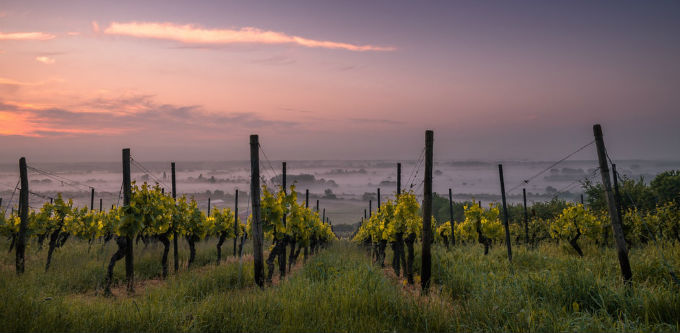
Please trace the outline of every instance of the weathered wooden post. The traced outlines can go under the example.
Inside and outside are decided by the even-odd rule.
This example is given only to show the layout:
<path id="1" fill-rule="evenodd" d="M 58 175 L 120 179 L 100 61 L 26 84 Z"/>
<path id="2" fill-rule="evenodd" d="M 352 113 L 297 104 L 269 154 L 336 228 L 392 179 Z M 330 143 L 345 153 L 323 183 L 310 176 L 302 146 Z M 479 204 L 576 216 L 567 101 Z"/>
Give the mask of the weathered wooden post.
<path id="1" fill-rule="evenodd" d="M 507 247 L 508 257 L 509 261 L 512 261 L 512 252 L 510 239 L 509 224 L 509 220 L 507 210 L 506 197 L 504 185 L 504 181 L 502 164 L 498 165 L 499 170 L 500 182 L 502 198 L 503 210 L 503 216 L 505 231 L 505 239 Z"/>
<path id="2" fill-rule="evenodd" d="M 254 278 L 256 283 L 260 288 L 264 287 L 264 275 L 263 252 L 263 241 L 262 226 L 260 216 L 260 180 L 259 157 L 259 142 L 258 135 L 250 135 L 250 142 L 251 164 L 251 190 L 252 222 L 254 265 Z"/>
<path id="3" fill-rule="evenodd" d="M 93 188 L 91 188 L 91 206 L 90 204 L 91 210 L 94 210 L 94 199 L 95 189 Z"/>
<path id="4" fill-rule="evenodd" d="M 319 204 L 319 200 L 317 198 L 316 203 L 316 211 L 318 214 L 319 210 L 319 206 L 320 208 Z"/>
<path id="5" fill-rule="evenodd" d="M 29 200 L 28 196 L 29 194 L 27 170 L 27 165 L 25 157 L 21 157 L 19 162 L 20 176 L 20 184 L 19 211 L 20 223 L 16 243 L 16 273 L 19 275 L 24 273 L 25 267 L 26 232 L 29 221 L 28 222 L 29 214 L 28 215 L 29 207 Z"/>
<path id="6" fill-rule="evenodd" d="M 209 196 L 208 201 L 207 216 L 210 216 L 211 210 L 211 199 Z"/>
<path id="7" fill-rule="evenodd" d="M 174 270 L 176 274 L 179 268 L 178 247 L 178 235 L 176 227 L 173 222 L 173 250 Z M 176 202 L 176 173 L 175 162 L 171 162 L 171 174 L 172 196 L 174 201 Z"/>
<path id="8" fill-rule="evenodd" d="M 277 241 L 281 242 L 278 256 L 279 270 L 280 278 L 285 277 L 286 271 L 286 261 L 287 247 L 289 239 L 287 235 L 283 235 L 283 239 Z M 287 176 L 287 163 L 282 161 L 282 188 L 284 195 L 287 195 L 287 184 L 286 180 Z M 284 212 L 282 220 L 283 226 L 286 227 L 287 223 L 287 217 Z"/>
<path id="9" fill-rule="evenodd" d="M 364 209 L 364 219 L 367 219 L 368 217 L 367 213 L 367 209 Z"/>
<path id="10" fill-rule="evenodd" d="M 380 188 L 377 188 L 377 212 L 380 212 L 381 204 L 381 197 Z"/>
<path id="11" fill-rule="evenodd" d="M 369 215 L 368 213 L 369 219 L 372 215 L 372 200 L 369 200 Z"/>
<path id="12" fill-rule="evenodd" d="M 122 150 L 123 178 L 123 196 L 124 206 L 129 206 L 131 198 L 131 189 L 130 166 L 130 148 L 126 148 Z M 134 292 L 134 267 L 133 244 L 133 239 L 131 235 L 126 235 L 126 244 L 127 242 L 125 257 L 125 268 L 128 292 Z"/>
<path id="13" fill-rule="evenodd" d="M 598 156 L 600 172 L 606 195 L 606 199 L 608 207 L 609 213 L 617 247 L 617 253 L 623 278 L 628 285 L 632 280 L 632 273 L 628 256 L 628 252 L 620 219 L 615 198 L 612 192 L 606 149 L 604 143 L 602 130 L 600 125 L 596 123 L 593 127 Z"/>
<path id="14" fill-rule="evenodd" d="M 101 212 L 103 209 L 103 198 L 100 198 L 99 203 L 99 211 Z"/>
<path id="15" fill-rule="evenodd" d="M 582 194 L 580 194 L 580 201 L 581 205 L 584 205 L 584 195 Z"/>
<path id="16" fill-rule="evenodd" d="M 237 188 L 235 191 L 235 195 L 234 216 L 234 229 L 235 235 L 233 243 L 233 255 L 236 256 L 237 246 L 238 233 L 239 229 L 238 222 L 238 196 L 239 192 Z"/>
<path id="17" fill-rule="evenodd" d="M 303 257 L 304 255 L 303 261 L 305 264 L 309 254 L 309 244 L 306 244 L 303 248 Z M 309 209 L 309 189 L 306 189 L 305 194 L 305 208 Z"/>
<path id="18" fill-rule="evenodd" d="M 622 210 L 621 203 L 621 196 L 619 191 L 618 176 L 616 165 L 616 164 L 612 163 L 612 170 L 613 178 L 614 192 L 617 210 L 619 221 L 623 221 L 621 214 Z"/>
<path id="19" fill-rule="evenodd" d="M 529 243 L 528 228 L 528 212 L 527 207 L 526 190 L 527 189 L 523 188 L 523 210 L 524 216 L 525 236 L 525 243 L 527 244 Z"/>
<path id="20" fill-rule="evenodd" d="M 423 205 L 423 238 L 421 256 L 422 256 L 421 271 L 421 287 L 423 292 L 427 293 L 430 285 L 431 271 L 431 252 L 432 230 L 431 226 L 432 214 L 432 185 L 433 155 L 433 130 L 427 130 L 426 132 L 425 163 Z"/>
<path id="21" fill-rule="evenodd" d="M 325 223 L 326 221 L 326 216 L 325 212 L 326 214 L 326 210 L 324 207 L 323 212 L 322 219 L 322 223 Z"/>
<path id="22" fill-rule="evenodd" d="M 398 197 L 401 193 L 401 163 L 397 163 L 397 195 Z"/>
<path id="23" fill-rule="evenodd" d="M 455 224 L 453 212 L 452 188 L 449 188 L 449 211 L 450 215 L 451 235 L 451 244 L 455 246 L 456 241 L 455 238 Z"/>

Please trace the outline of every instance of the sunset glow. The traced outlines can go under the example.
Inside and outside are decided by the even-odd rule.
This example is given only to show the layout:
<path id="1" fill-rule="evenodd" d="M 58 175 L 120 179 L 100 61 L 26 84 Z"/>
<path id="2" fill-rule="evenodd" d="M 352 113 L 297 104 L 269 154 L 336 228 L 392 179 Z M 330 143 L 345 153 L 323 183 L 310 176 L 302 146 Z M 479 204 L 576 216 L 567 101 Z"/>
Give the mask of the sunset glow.
<path id="1" fill-rule="evenodd" d="M 592 124 L 599 122 L 617 139 L 610 149 L 630 158 L 677 158 L 678 136 L 680 96 L 674 87 L 680 86 L 680 36 L 680 5 L 671 2 L 648 5 L 579 2 L 572 6 L 550 3 L 513 6 L 500 1 L 488 6 L 474 3 L 439 3 L 426 6 L 397 1 L 388 5 L 339 3 L 241 3 L 203 2 L 199 7 L 183 2 L 131 2 L 120 4 L 95 1 L 82 6 L 48 2 L 37 5 L 20 1 L 3 4 L 0 26 L 0 107 L 2 118 L 0 144 L 7 144 L 0 157 L 14 161 L 20 154 L 48 160 L 67 141 L 71 148 L 63 153 L 74 156 L 93 145 L 101 147 L 87 158 L 110 160 L 109 152 L 126 145 L 144 151 L 150 159 L 168 159 L 176 153 L 175 137 L 182 137 L 181 144 L 205 159 L 246 159 L 248 134 L 259 133 L 279 158 L 306 159 L 403 158 L 419 150 L 421 131 L 432 127 L 441 143 L 438 157 L 456 159 L 552 159 L 573 148 L 574 142 L 588 141 Z"/>

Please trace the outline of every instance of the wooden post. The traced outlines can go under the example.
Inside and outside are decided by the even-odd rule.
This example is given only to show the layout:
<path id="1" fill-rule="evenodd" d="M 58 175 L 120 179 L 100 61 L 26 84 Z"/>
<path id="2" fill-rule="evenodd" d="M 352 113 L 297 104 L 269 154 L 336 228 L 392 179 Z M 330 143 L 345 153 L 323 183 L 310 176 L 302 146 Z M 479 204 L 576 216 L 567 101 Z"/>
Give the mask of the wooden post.
<path id="1" fill-rule="evenodd" d="M 318 214 L 319 210 L 319 206 L 320 208 L 319 204 L 319 200 L 317 198 L 316 203 L 316 211 Z"/>
<path id="2" fill-rule="evenodd" d="M 173 224 L 173 250 L 174 270 L 176 274 L 179 268 L 178 247 L 178 234 L 176 229 Z M 172 196 L 174 201 L 176 202 L 176 181 L 175 162 L 171 162 L 171 174 Z"/>
<path id="3" fill-rule="evenodd" d="M 310 190 L 306 189 L 305 196 L 305 208 L 309 208 L 309 191 Z"/>
<path id="4" fill-rule="evenodd" d="M 604 143 L 602 130 L 600 125 L 596 124 L 593 128 L 598 156 L 600 171 L 604 188 L 606 193 L 606 197 L 609 213 L 617 247 L 617 252 L 622 275 L 627 284 L 632 281 L 632 273 L 629 261 L 627 248 L 615 198 L 612 192 L 606 149 Z"/>
<path id="5" fill-rule="evenodd" d="M 19 162 L 20 176 L 20 181 L 21 187 L 20 187 L 19 210 L 20 223 L 16 243 L 16 273 L 19 275 L 24 273 L 25 267 L 26 232 L 29 221 L 28 222 L 29 214 L 29 200 L 28 196 L 29 194 L 27 170 L 27 165 L 25 157 L 21 157 Z"/>
<path id="6" fill-rule="evenodd" d="M 509 261 L 512 261 L 512 252 L 510 239 L 509 224 L 509 220 L 507 210 L 506 197 L 504 185 L 504 181 L 502 164 L 498 164 L 500 180 L 503 209 L 503 216 L 505 231 L 505 239 L 507 246 L 508 257 Z"/>
<path id="7" fill-rule="evenodd" d="M 322 219 L 322 223 L 326 222 L 326 217 L 325 212 L 326 214 L 326 210 L 324 207 L 323 212 Z"/>
<path id="8" fill-rule="evenodd" d="M 529 243 L 528 228 L 528 212 L 527 207 L 526 190 L 527 189 L 523 188 L 523 204 L 524 214 L 525 234 L 525 243 L 527 244 Z"/>
<path id="9" fill-rule="evenodd" d="M 286 162 L 282 162 L 282 189 L 285 196 L 287 194 L 287 190 L 286 188 L 287 186 L 286 181 L 287 175 L 286 168 L 287 164 Z M 287 218 L 285 213 L 283 216 L 283 224 L 285 228 L 286 224 Z"/>
<path id="10" fill-rule="evenodd" d="M 260 178 L 259 155 L 259 140 L 258 135 L 250 135 L 250 142 L 251 164 L 251 189 L 252 221 L 253 244 L 254 264 L 254 278 L 256 283 L 260 288 L 264 287 L 264 274 L 263 251 L 263 238 L 260 207 Z"/>
<path id="11" fill-rule="evenodd" d="M 372 200 L 369 200 L 369 210 L 368 212 L 369 214 L 368 213 L 369 219 L 372 215 Z"/>
<path id="12" fill-rule="evenodd" d="M 210 216 L 211 210 L 211 199 L 209 196 L 208 201 L 207 216 Z"/>
<path id="13" fill-rule="evenodd" d="M 281 249 L 278 260 L 280 277 L 282 278 L 286 275 L 287 259 L 287 247 L 289 239 L 287 235 L 284 235 L 283 239 L 279 240 L 282 244 L 281 245 Z M 282 162 L 282 188 L 284 195 L 287 195 L 287 185 L 286 180 L 287 172 L 286 168 L 287 164 L 286 162 Z M 286 227 L 287 223 L 287 216 L 284 212 L 282 220 L 283 226 Z"/>
<path id="14" fill-rule="evenodd" d="M 421 288 L 424 293 L 428 292 L 430 284 L 432 259 L 431 256 L 431 251 L 432 231 L 431 227 L 432 211 L 432 189 L 433 151 L 433 130 L 426 130 L 425 146 L 425 163 L 423 203 L 423 238 L 421 256 L 422 256 L 421 271 Z"/>
<path id="15" fill-rule="evenodd" d="M 233 243 L 233 255 L 236 256 L 237 247 L 238 229 L 238 198 L 239 192 L 237 188 L 235 191 L 235 196 L 234 217 L 234 229 L 235 235 Z"/>
<path id="16" fill-rule="evenodd" d="M 104 199 L 100 198 L 99 203 L 99 211 L 101 212 L 103 209 L 103 200 Z"/>
<path id="17" fill-rule="evenodd" d="M 580 201 L 581 205 L 584 205 L 584 195 L 582 194 L 580 194 Z"/>
<path id="18" fill-rule="evenodd" d="M 397 195 L 398 197 L 401 193 L 401 163 L 397 163 Z"/>
<path id="19" fill-rule="evenodd" d="M 381 204 L 381 197 L 380 188 L 377 188 L 377 212 L 380 212 Z"/>
<path id="20" fill-rule="evenodd" d="M 91 210 L 94 210 L 94 199 L 95 189 L 93 188 L 91 188 L 91 206 L 90 204 Z"/>
<path id="21" fill-rule="evenodd" d="M 621 214 L 622 210 L 621 203 L 621 196 L 619 191 L 618 176 L 617 170 L 616 168 L 616 164 L 612 163 L 613 185 L 614 183 L 614 192 L 617 210 L 619 221 L 623 221 L 622 218 Z"/>
<path id="22" fill-rule="evenodd" d="M 449 204 L 450 220 L 451 230 L 451 244 L 455 246 L 455 223 L 453 213 L 452 188 L 449 188 Z"/>
<path id="23" fill-rule="evenodd" d="M 367 209 L 364 209 L 364 219 L 367 219 L 368 217 L 367 213 Z"/>
<path id="24" fill-rule="evenodd" d="M 124 206 L 130 205 L 131 195 L 130 163 L 131 160 L 130 155 L 130 148 L 126 148 L 122 150 L 123 178 L 123 190 Z M 126 235 L 126 242 L 127 242 L 125 258 L 125 267 L 128 292 L 134 292 L 134 271 L 133 240 L 133 235 Z"/>

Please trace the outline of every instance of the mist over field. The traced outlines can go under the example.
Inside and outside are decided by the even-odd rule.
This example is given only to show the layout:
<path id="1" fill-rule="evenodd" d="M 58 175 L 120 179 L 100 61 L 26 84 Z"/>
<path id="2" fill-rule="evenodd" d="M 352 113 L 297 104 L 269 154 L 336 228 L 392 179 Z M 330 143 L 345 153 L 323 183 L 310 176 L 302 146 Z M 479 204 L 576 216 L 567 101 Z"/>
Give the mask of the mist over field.
<path id="1" fill-rule="evenodd" d="M 334 224 L 354 224 L 360 220 L 369 200 L 373 200 L 373 210 L 377 207 L 377 188 L 381 189 L 381 200 L 393 199 L 396 191 L 397 163 L 402 163 L 402 189 L 412 191 L 422 200 L 423 170 L 416 169 L 415 161 L 362 160 L 339 161 L 287 161 L 287 184 L 296 186 L 299 202 L 304 201 L 304 191 L 309 188 L 312 207 L 318 198 Z M 527 189 L 529 202 L 547 201 L 555 197 L 577 202 L 583 192 L 581 185 L 586 179 L 600 183 L 599 174 L 594 173 L 598 161 L 570 160 L 548 169 L 555 162 L 547 161 L 501 161 L 504 165 L 507 195 L 510 202 L 521 202 L 523 188 Z M 68 181 L 62 181 L 31 171 L 29 177 L 31 190 L 48 197 L 56 197 L 57 192 L 74 199 L 76 206 L 90 205 L 90 186 L 95 188 L 95 199 L 97 208 L 101 197 L 104 207 L 118 205 L 122 178 L 120 162 L 86 162 L 82 163 L 34 163 L 35 167 L 49 170 L 66 179 L 80 182 L 76 185 Z M 202 209 L 207 210 L 209 197 L 212 207 L 234 207 L 234 190 L 239 189 L 241 215 L 247 216 L 249 200 L 250 161 L 195 161 L 176 163 L 178 194 L 195 197 Z M 500 186 L 497 167 L 498 162 L 470 161 L 437 161 L 434 168 L 433 191 L 447 198 L 450 187 L 455 201 L 477 200 L 485 203 L 500 202 Z M 617 162 L 621 175 L 635 179 L 643 178 L 648 182 L 660 172 L 671 169 L 680 169 L 680 161 L 625 160 Z M 133 166 L 131 178 L 139 184 L 145 182 L 158 184 L 170 191 L 170 162 L 140 162 L 146 170 Z M 18 179 L 18 170 L 15 165 L 1 164 L 0 171 L 1 196 L 7 200 L 12 197 L 12 190 Z M 264 160 L 261 165 L 263 184 L 276 187 L 281 186 L 281 161 Z M 31 204 L 37 206 L 49 199 L 31 195 Z M 541 172 L 539 176 L 524 185 L 524 180 Z M 583 156 L 593 151 L 585 151 L 579 154 Z"/>

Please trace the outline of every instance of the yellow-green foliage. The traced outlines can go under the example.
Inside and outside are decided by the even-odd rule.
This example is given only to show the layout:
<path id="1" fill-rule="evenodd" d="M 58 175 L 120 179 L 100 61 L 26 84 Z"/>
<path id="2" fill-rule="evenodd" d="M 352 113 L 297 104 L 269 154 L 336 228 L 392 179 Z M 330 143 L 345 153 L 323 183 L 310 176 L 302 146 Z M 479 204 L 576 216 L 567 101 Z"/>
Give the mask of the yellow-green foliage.
<path id="1" fill-rule="evenodd" d="M 550 223 L 550 234 L 552 238 L 557 238 L 567 240 L 573 239 L 580 233 L 592 239 L 595 239 L 601 235 L 602 229 L 602 221 L 580 204 L 569 204 L 562 212 L 559 216 Z"/>
<path id="2" fill-rule="evenodd" d="M 389 200 L 382 205 L 380 211 L 374 214 L 362 224 L 353 239 L 356 242 L 363 242 L 369 240 L 376 243 L 382 240 L 394 241 L 398 232 L 406 235 L 413 234 L 420 236 L 422 229 L 422 218 L 420 214 L 420 207 L 413 193 L 406 191 L 399 195 L 396 202 Z"/>
<path id="3" fill-rule="evenodd" d="M 444 223 L 437 227 L 436 232 L 435 239 L 438 241 L 443 240 L 444 236 L 445 237 L 450 240 L 452 231 L 451 223 L 452 222 L 448 221 Z"/>
<path id="4" fill-rule="evenodd" d="M 655 211 L 641 212 L 636 209 L 630 209 L 623 214 L 623 223 L 630 227 L 630 239 L 635 242 L 639 241 L 642 242 L 664 239 L 673 240 L 680 240 L 680 210 L 675 203 L 671 201 L 661 206 L 657 206 Z"/>
<path id="5" fill-rule="evenodd" d="M 502 239 L 504 234 L 503 226 L 499 218 L 499 209 L 497 204 L 490 204 L 489 209 L 484 209 L 477 205 L 473 204 L 464 206 L 465 218 L 463 222 L 456 225 L 455 233 L 456 239 L 473 242 L 478 240 L 479 235 L 477 230 L 481 230 L 483 236 L 493 241 L 498 241 Z"/>

